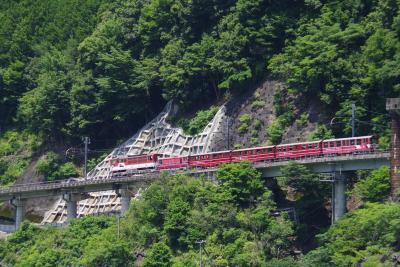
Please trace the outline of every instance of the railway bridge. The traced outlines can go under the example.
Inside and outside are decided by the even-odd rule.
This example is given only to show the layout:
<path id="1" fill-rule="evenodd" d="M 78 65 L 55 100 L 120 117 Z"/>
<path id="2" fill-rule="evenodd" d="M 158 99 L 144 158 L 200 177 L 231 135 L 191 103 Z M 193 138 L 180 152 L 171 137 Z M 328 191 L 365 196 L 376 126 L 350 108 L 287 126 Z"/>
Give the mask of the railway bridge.
<path id="1" fill-rule="evenodd" d="M 121 214 L 125 213 L 128 209 L 131 198 L 130 189 L 137 187 L 151 181 L 158 179 L 160 175 L 159 171 L 140 174 L 133 174 L 97 180 L 89 179 L 78 179 L 71 181 L 63 181 L 42 183 L 24 184 L 19 184 L 7 189 L 0 190 L 0 201 L 9 201 L 15 208 L 15 226 L 18 227 L 24 219 L 25 205 L 27 199 L 40 197 L 61 196 L 67 202 L 67 219 L 68 221 L 76 217 L 77 213 L 77 202 L 86 194 L 92 192 L 97 192 L 109 190 L 115 190 L 120 197 L 121 201 Z M 376 152 L 365 154 L 355 154 L 335 156 L 327 156 L 303 158 L 294 161 L 306 165 L 315 172 L 331 174 L 334 191 L 334 209 L 333 216 L 334 220 L 339 218 L 346 212 L 346 173 L 350 171 L 376 169 L 384 165 L 390 165 L 390 153 L 386 151 L 376 151 Z M 258 162 L 253 165 L 261 171 L 264 178 L 273 178 L 281 175 L 281 168 L 289 163 L 289 159 L 270 162 Z M 207 169 L 189 170 L 187 172 L 197 175 L 203 174 L 212 175 L 216 170 L 216 168 Z"/>
<path id="2" fill-rule="evenodd" d="M 120 197 L 121 213 L 126 212 L 131 198 L 130 190 L 140 184 L 156 179 L 160 176 L 160 172 L 154 172 L 113 177 L 105 176 L 103 172 L 103 166 L 101 162 L 92 173 L 99 179 L 80 179 L 72 181 L 60 181 L 51 183 L 19 184 L 7 189 L 0 190 L 0 201 L 9 201 L 15 208 L 15 224 L 17 228 L 24 218 L 26 200 L 31 198 L 51 196 L 61 196 L 67 205 L 67 222 L 77 216 L 77 202 L 86 194 L 108 190 L 115 190 Z M 391 180 L 392 199 L 396 199 L 397 191 L 400 185 L 400 144 L 400 98 L 387 99 L 386 108 L 392 117 L 391 128 L 391 151 L 377 151 L 365 154 L 355 154 L 301 158 L 294 161 L 307 165 L 315 172 L 329 174 L 333 185 L 334 202 L 333 221 L 339 218 L 346 212 L 346 176 L 349 171 L 360 170 L 370 170 L 385 165 L 391 166 L 390 176 Z M 211 144 L 213 134 L 220 132 L 223 125 L 222 121 L 227 119 L 224 114 L 224 108 L 220 109 L 212 121 L 201 134 L 193 137 L 183 136 L 179 130 L 171 128 L 166 121 L 166 117 L 174 113 L 170 102 L 164 111 L 162 112 L 134 136 L 116 149 L 115 153 L 146 154 L 142 151 L 151 151 L 151 146 L 157 146 L 162 153 L 172 152 L 199 153 L 205 153 L 205 148 Z M 281 175 L 281 167 L 286 165 L 291 161 L 282 159 L 278 161 L 258 162 L 253 165 L 261 171 L 264 178 L 276 177 Z M 198 170 L 188 170 L 195 174 L 205 173 L 211 176 L 216 168 Z M 156 137 L 151 139 L 151 135 Z"/>

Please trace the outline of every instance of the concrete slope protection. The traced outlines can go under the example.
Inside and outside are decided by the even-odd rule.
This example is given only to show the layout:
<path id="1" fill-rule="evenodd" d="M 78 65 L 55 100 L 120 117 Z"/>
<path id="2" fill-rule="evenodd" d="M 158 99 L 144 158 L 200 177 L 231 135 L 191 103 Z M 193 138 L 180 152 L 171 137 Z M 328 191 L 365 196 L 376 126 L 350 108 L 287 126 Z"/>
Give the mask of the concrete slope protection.
<path id="1" fill-rule="evenodd" d="M 92 170 L 88 174 L 87 179 L 110 179 L 110 160 L 116 156 L 123 156 L 138 155 L 152 153 L 159 153 L 174 156 L 192 155 L 210 152 L 218 145 L 218 141 L 225 138 L 224 123 L 227 119 L 225 113 L 226 107 L 222 106 L 209 124 L 198 135 L 192 136 L 185 135 L 182 129 L 174 127 L 167 122 L 167 118 L 176 114 L 179 108 L 170 100 L 161 113 L 148 123 L 133 136 L 115 149 L 100 163 Z M 102 213 L 118 213 L 121 209 L 121 198 L 113 191 L 104 191 L 106 192 L 89 193 L 85 198 L 77 202 L 76 213 L 76 217 L 81 217 L 86 215 Z M 62 224 L 66 222 L 67 218 L 67 203 L 64 198 L 60 198 L 45 215 L 42 224 Z M 132 192 L 137 198 L 138 192 Z"/>

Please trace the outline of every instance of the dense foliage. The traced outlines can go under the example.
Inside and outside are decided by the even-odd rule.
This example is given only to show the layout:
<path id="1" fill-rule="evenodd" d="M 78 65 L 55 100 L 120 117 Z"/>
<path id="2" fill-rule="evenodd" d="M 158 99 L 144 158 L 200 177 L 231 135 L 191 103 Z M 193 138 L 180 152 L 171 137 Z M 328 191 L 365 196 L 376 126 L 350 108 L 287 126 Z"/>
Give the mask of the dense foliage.
<path id="1" fill-rule="evenodd" d="M 362 264 L 359 266 L 392 266 L 394 252 L 399 244 L 399 235 L 400 235 L 398 223 L 400 219 L 400 206 L 398 203 L 384 204 L 376 204 L 369 204 L 364 208 L 358 210 L 348 214 L 334 225 L 325 233 L 320 236 L 321 247 L 309 253 L 305 258 L 304 266 L 354 266 L 357 264 Z"/>
<path id="2" fill-rule="evenodd" d="M 400 50 L 399 33 L 399 2 L 390 0 L 369 1 L 328 1 L 324 4 L 320 1 L 309 1 L 321 14 L 309 20 L 303 20 L 296 32 L 296 36 L 284 49 L 283 53 L 274 56 L 269 63 L 269 69 L 283 78 L 287 84 L 291 94 L 301 95 L 306 99 L 319 102 L 324 106 L 325 113 L 331 116 L 337 116 L 339 121 L 344 122 L 335 131 L 348 135 L 352 131 L 348 122 L 351 111 L 351 102 L 355 102 L 357 106 L 356 115 L 359 120 L 357 126 L 360 134 L 374 132 L 384 138 L 388 133 L 386 125 L 388 119 L 385 113 L 385 102 L 387 97 L 397 97 L 399 92 L 399 74 L 397 70 Z M 305 101 L 305 105 L 311 102 Z"/>
<path id="3" fill-rule="evenodd" d="M 28 223 L 24 223 L 19 230 L 7 239 L 7 242 L 0 243 L 0 264 L 3 266 L 116 266 L 122 266 L 131 258 L 129 249 L 126 242 L 117 238 L 115 225 L 110 218 L 102 217 L 88 217 L 81 220 L 76 220 L 67 228 L 60 229 L 54 228 L 41 229 Z"/>
<path id="4" fill-rule="evenodd" d="M 388 146 L 388 117 L 385 111 L 385 98 L 399 95 L 400 31 L 399 1 L 393 0 L 356 0 L 352 1 L 318 0 L 291 1 L 287 0 L 87 0 L 0 1 L 0 186 L 10 185 L 21 174 L 44 140 L 48 143 L 68 144 L 78 140 L 84 135 L 113 144 L 131 134 L 157 113 L 166 101 L 175 100 L 187 114 L 194 114 L 196 109 L 218 103 L 266 78 L 281 79 L 287 86 L 278 90 L 273 99 L 277 119 L 263 130 L 260 121 L 254 121 L 251 114 L 243 114 L 238 125 L 240 135 L 248 132 L 250 127 L 265 131 L 268 141 L 273 144 L 280 143 L 287 127 L 294 124 L 299 128 L 311 119 L 307 113 L 310 103 L 319 110 L 320 120 L 310 139 L 328 138 L 350 134 L 349 119 L 352 101 L 356 103 L 357 134 L 376 134 L 382 147 Z M 319 178 L 304 166 L 291 164 L 284 168 L 278 182 L 288 201 L 295 206 L 301 220 L 295 229 L 286 213 L 273 217 L 276 205 L 257 172 L 246 163 L 222 166 L 218 173 L 219 186 L 203 179 L 198 180 L 183 175 L 172 178 L 166 177 L 150 186 L 139 200 L 134 202 L 127 217 L 121 221 L 120 237 L 114 220 L 105 218 L 85 218 L 64 229 L 43 229 L 27 224 L 0 245 L 0 266 L 121 266 L 132 263 L 144 254 L 143 266 L 198 266 L 198 240 L 204 240 L 204 262 L 215 266 L 348 266 L 360 263 L 366 266 L 386 264 L 392 252 L 398 245 L 399 204 L 369 204 L 385 201 L 389 192 L 387 170 L 383 168 L 360 177 L 351 193 L 364 202 L 363 208 L 351 213 L 320 237 L 321 246 L 298 260 L 288 256 L 294 248 L 294 235 L 301 241 L 307 241 L 311 234 L 326 229 L 318 222 L 327 220 L 328 185 L 319 183 Z M 78 170 L 50 151 L 38 161 L 37 170 L 51 180 L 72 177 Z M 218 109 L 214 107 L 200 112 L 182 125 L 190 135 L 201 131 Z M 259 100 L 251 104 L 253 112 L 266 104 Z M 336 121 L 331 130 L 329 122 L 334 116 Z"/>
<path id="5" fill-rule="evenodd" d="M 4 186 L 11 185 L 23 172 L 33 154 L 38 148 L 41 144 L 41 141 L 36 135 L 25 132 L 27 131 L 21 132 L 11 130 L 6 132 L 2 135 L 0 135 L 0 186 Z"/>
<path id="6" fill-rule="evenodd" d="M 73 163 L 69 162 L 64 163 L 59 155 L 53 152 L 48 152 L 37 162 L 36 169 L 39 173 L 43 175 L 47 181 L 51 181 L 65 179 L 78 176 L 78 172 L 76 168 Z"/>
<path id="7" fill-rule="evenodd" d="M 365 172 L 360 172 L 361 179 L 356 183 L 351 193 L 361 200 L 367 202 L 379 202 L 383 201 L 388 200 L 390 193 L 390 184 L 389 167 L 385 166 L 371 172 L 363 173 Z"/>
<path id="8" fill-rule="evenodd" d="M 1 114 L 0 127 L 20 126 L 56 139 L 78 136 L 84 134 L 105 138 L 113 138 L 130 135 L 134 129 L 140 126 L 160 109 L 165 100 L 175 99 L 182 107 L 191 108 L 205 101 L 212 102 L 227 93 L 240 91 L 253 81 L 265 76 L 267 60 L 280 51 L 304 4 L 290 1 L 211 1 L 206 4 L 201 1 L 156 0 L 152 1 L 133 0 L 125 1 L 110 1 L 94 0 L 82 2 L 74 0 L 62 1 L 43 1 L 38 5 L 29 0 L 19 1 L 2 1 L 0 15 L 2 21 L 0 40 L 0 88 Z"/>
<path id="9" fill-rule="evenodd" d="M 126 266 L 133 263 L 137 258 L 144 254 L 143 266 L 198 266 L 198 241 L 205 240 L 203 260 L 208 266 L 259 266 L 275 258 L 282 258 L 288 256 L 292 250 L 294 230 L 293 224 L 284 213 L 277 217 L 272 215 L 276 208 L 271 191 L 265 187 L 259 173 L 248 163 L 247 162 L 222 166 L 217 174 L 219 185 L 203 179 L 196 179 L 185 175 L 171 176 L 164 175 L 160 180 L 151 184 L 137 201 L 133 201 L 129 212 L 125 218 L 121 220 L 119 230 L 115 219 L 100 217 L 89 217 L 75 221 L 68 228 L 58 229 L 52 228 L 42 229 L 26 224 L 4 242 L 0 242 L 0 265 L 5 266 Z"/>

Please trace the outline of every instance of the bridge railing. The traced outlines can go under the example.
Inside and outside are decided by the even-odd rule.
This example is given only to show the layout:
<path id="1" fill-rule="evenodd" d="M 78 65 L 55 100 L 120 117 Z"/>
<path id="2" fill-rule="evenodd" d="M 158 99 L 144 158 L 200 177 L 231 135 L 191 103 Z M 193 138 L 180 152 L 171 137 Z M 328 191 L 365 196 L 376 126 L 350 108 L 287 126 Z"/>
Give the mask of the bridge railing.
<path id="1" fill-rule="evenodd" d="M 15 185 L 9 188 L 0 190 L 0 194 L 5 193 L 16 193 L 28 191 L 40 190 L 64 189 L 82 187 L 87 185 L 106 184 L 122 182 L 128 182 L 136 180 L 140 180 L 153 178 L 154 173 L 150 173 L 147 175 L 136 175 L 116 177 L 100 179 L 85 179 L 78 181 L 73 181 L 63 180 L 51 182 L 28 183 Z"/>
<path id="2" fill-rule="evenodd" d="M 161 172 L 157 170 L 158 171 L 154 171 L 143 173 L 129 173 L 102 179 L 94 179 L 74 178 L 74 180 L 69 179 L 65 180 L 32 183 L 16 184 L 9 188 L 4 189 L 0 189 L 0 194 L 12 193 L 16 193 L 30 191 L 41 190 L 64 189 L 71 189 L 81 187 L 88 185 L 103 184 L 108 184 L 122 182 L 128 182 L 136 180 L 141 180 L 154 178 Z M 368 153 L 363 153 L 363 155 L 384 154 L 390 152 L 387 150 L 382 150 L 376 149 L 372 152 Z M 332 158 L 332 155 L 316 155 L 318 156 L 306 157 L 301 159 L 316 158 Z M 362 154 L 344 154 L 338 156 L 351 156 L 360 155 Z M 276 160 L 274 161 L 289 161 L 294 159 L 283 159 Z M 266 161 L 259 161 L 267 163 L 272 161 L 270 159 Z M 175 169 L 172 173 L 176 173 Z"/>

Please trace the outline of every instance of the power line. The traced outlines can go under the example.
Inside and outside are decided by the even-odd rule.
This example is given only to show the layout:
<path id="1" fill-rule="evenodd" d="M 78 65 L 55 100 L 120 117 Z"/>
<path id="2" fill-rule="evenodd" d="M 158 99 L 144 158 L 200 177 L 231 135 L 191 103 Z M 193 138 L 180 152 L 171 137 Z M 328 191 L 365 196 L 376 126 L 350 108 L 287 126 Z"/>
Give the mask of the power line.
<path id="1" fill-rule="evenodd" d="M 388 117 L 390 117 L 390 115 L 378 112 L 371 111 L 369 110 L 364 110 L 369 113 L 385 116 Z"/>

